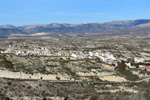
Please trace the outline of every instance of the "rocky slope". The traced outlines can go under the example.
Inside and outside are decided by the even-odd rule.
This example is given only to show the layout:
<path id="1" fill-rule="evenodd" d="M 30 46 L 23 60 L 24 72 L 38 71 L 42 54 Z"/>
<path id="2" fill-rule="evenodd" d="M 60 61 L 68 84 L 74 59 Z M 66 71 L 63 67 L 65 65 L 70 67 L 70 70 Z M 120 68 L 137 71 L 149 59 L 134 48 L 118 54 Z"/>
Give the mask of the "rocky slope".
<path id="1" fill-rule="evenodd" d="M 0 81 L 0 99 L 3 100 L 63 100 L 66 98 L 68 98 L 68 100 L 149 100 L 150 95 L 149 94 L 149 83 L 134 84 L 130 83 L 105 83 L 96 83 L 90 82 L 92 83 L 84 82 L 55 82 L 39 80 L 27 80 L 7 79 L 1 78 Z"/>

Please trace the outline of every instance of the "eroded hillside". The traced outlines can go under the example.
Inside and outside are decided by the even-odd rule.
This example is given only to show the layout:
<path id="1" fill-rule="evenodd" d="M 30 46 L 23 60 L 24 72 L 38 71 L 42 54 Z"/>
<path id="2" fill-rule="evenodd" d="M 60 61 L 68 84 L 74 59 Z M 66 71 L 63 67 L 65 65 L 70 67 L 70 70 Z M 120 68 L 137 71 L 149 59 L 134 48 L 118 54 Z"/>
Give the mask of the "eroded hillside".
<path id="1" fill-rule="evenodd" d="M 97 60 L 71 60 L 65 57 L 47 57 L 29 56 L 25 56 L 25 57 L 13 55 L 14 54 L 5 54 L 7 55 L 2 55 L 0 56 L 1 66 L 1 70 L 5 69 L 14 72 L 23 72 L 21 73 L 25 76 L 24 77 L 20 75 L 20 78 L 27 78 L 28 75 L 29 77 L 30 78 L 37 79 L 42 77 L 44 79 L 54 79 L 56 80 L 58 76 L 59 78 L 59 80 L 78 80 L 97 81 L 105 80 L 112 81 L 127 81 L 126 79 L 120 76 L 114 71 L 114 67 L 100 62 Z M 15 78 L 15 73 L 14 76 Z M 50 76 L 53 75 L 55 76 Z M 54 77 L 56 78 L 53 78 Z"/>

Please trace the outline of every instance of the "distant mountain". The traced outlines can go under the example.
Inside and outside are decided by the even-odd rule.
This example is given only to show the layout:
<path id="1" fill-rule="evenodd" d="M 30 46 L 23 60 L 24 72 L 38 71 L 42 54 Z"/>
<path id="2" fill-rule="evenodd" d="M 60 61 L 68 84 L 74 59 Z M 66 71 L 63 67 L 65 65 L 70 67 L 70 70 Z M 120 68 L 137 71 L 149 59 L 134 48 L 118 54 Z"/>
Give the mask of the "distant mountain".
<path id="1" fill-rule="evenodd" d="M 0 36 L 10 36 L 12 34 L 27 34 L 21 30 L 8 28 L 0 28 Z"/>
<path id="2" fill-rule="evenodd" d="M 35 35 L 42 36 L 79 36 L 87 36 L 104 35 L 114 35 L 131 34 L 149 34 L 150 27 L 149 22 L 150 24 L 150 19 L 139 19 L 137 20 L 127 20 L 115 21 L 103 23 L 96 23 L 78 24 L 68 24 L 64 23 L 60 24 L 56 23 L 46 24 L 25 25 L 16 27 L 12 25 L 1 25 L 0 28 L 0 35 L 7 35 L 16 36 L 13 34 L 21 34 L 25 36 L 37 36 Z"/>
<path id="3" fill-rule="evenodd" d="M 132 27 L 142 24 L 145 24 L 150 22 L 150 20 L 143 19 L 141 20 L 129 20 L 121 21 L 117 21 L 102 23 L 96 23 L 80 24 L 60 24 L 54 23 L 46 25 L 31 25 L 27 26 L 23 27 L 25 26 L 21 26 L 19 28 L 21 27 L 23 31 L 24 30 L 27 33 L 31 34 L 33 33 L 48 32 L 65 33 L 97 33 L 101 32 L 110 31 L 119 30 L 123 28 Z"/>
<path id="4" fill-rule="evenodd" d="M 5 24 L 7 25 L 1 25 L 0 28 L 7 28 L 12 29 L 16 29 L 16 27 L 10 24 Z"/>

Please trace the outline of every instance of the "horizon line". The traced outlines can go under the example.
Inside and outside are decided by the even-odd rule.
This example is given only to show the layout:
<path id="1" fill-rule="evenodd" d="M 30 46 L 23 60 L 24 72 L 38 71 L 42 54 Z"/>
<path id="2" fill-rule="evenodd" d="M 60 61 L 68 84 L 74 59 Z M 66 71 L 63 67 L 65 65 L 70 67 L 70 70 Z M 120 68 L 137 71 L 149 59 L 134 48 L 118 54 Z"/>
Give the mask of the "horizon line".
<path id="1" fill-rule="evenodd" d="M 10 24 L 6 24 L 0 25 L 0 26 L 7 25 L 11 25 L 17 27 L 21 26 L 34 25 L 43 25 L 56 24 L 77 24 L 75 25 L 82 24 L 95 24 L 93 23 L 100 24 L 112 22 L 123 21 L 128 21 L 141 20 L 150 20 L 150 19 L 126 19 L 124 20 L 115 20 L 102 22 L 94 22 L 80 23 L 73 23 L 59 22 L 53 22 L 46 24 L 42 23 L 28 24 L 16 25 Z"/>

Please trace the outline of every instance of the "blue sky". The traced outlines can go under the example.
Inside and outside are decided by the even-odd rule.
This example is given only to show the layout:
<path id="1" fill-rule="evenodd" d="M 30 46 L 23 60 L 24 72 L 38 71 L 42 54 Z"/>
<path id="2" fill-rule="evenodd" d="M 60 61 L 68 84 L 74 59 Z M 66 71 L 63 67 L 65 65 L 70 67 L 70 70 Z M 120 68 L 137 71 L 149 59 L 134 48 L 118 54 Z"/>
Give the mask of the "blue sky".
<path id="1" fill-rule="evenodd" d="M 0 8 L 0 25 L 9 24 L 15 25 L 17 26 L 21 25 L 36 24 L 60 23 L 95 23 L 107 22 L 117 20 L 139 19 L 150 19 L 150 0 L 0 0 L 1 5 Z"/>

